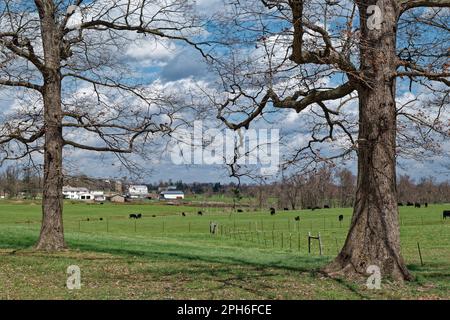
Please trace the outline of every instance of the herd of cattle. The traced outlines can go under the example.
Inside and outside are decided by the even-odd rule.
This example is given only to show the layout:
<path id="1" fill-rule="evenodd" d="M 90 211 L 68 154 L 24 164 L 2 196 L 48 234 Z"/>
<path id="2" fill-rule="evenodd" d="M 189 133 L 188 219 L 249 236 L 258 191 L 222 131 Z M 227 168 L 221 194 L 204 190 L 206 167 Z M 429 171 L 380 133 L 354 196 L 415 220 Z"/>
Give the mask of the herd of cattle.
<path id="1" fill-rule="evenodd" d="M 132 219 L 140 219 L 144 216 L 140 213 L 136 213 L 134 214 L 129 214 L 129 218 Z M 419 203 L 415 203 L 407 202 L 406 206 L 413 206 L 417 208 L 421 208 L 421 204 Z M 445 219 L 450 218 L 450 210 L 444 210 L 443 213 L 443 219 Z M 276 213 L 276 209 L 272 207 L 269 209 L 271 215 L 275 215 Z M 309 209 L 313 211 L 316 210 L 321 209 L 323 208 L 317 207 L 309 207 L 306 209 Z M 339 222 L 342 222 L 344 217 L 341 213 L 338 217 Z M 203 216 L 203 212 L 198 210 L 197 215 L 199 216 Z M 300 216 L 297 216 L 293 219 L 296 221 L 300 221 Z M 186 213 L 182 211 L 181 215 L 186 218 Z M 325 204 L 324 209 L 329 209 L 330 207 L 326 205 Z M 243 212 L 243 210 L 238 208 L 237 212 Z M 424 207 L 428 207 L 428 203 L 424 203 Z M 403 203 L 398 203 L 398 206 L 403 206 Z M 288 211 L 289 209 L 284 207 L 284 211 Z M 152 215 L 152 217 L 156 217 L 156 215 Z M 103 220 L 102 218 L 99 220 Z"/>

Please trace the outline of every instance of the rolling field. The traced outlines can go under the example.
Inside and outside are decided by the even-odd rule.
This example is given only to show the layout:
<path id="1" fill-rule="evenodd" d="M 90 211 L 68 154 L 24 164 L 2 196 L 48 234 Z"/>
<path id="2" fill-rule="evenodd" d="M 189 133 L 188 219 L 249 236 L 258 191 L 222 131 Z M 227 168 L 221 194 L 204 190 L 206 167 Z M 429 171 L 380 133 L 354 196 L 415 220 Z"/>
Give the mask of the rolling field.
<path id="1" fill-rule="evenodd" d="M 425 299 L 450 298 L 450 221 L 442 221 L 442 211 L 450 205 L 433 205 L 423 209 L 404 207 L 400 208 L 402 251 L 409 268 L 416 277 L 415 281 L 402 285 L 390 283 L 389 279 L 382 279 L 382 290 L 368 290 L 363 283 L 352 283 L 323 277 L 317 270 L 333 258 L 344 242 L 351 218 L 351 209 L 334 209 L 290 211 L 279 211 L 273 217 L 266 211 L 247 211 L 235 214 L 224 208 L 201 208 L 152 204 L 117 204 L 91 205 L 80 203 L 66 203 L 64 215 L 66 238 L 70 250 L 54 254 L 36 253 L 29 249 L 38 237 L 40 225 L 40 204 L 28 201 L 19 203 L 0 201 L 0 299 L 30 298 L 48 299 L 304 299 L 421 298 Z M 71 291 L 65 288 L 67 266 L 75 264 L 81 267 L 83 289 Z M 323 243 L 323 256 L 319 255 L 318 243 L 314 241 L 308 254 L 308 231 L 317 236 L 319 232 Z M 209 232 L 210 221 L 218 223 L 218 234 L 212 236 Z M 128 219 L 129 213 L 143 213 L 141 220 Z M 418 252 L 418 242 L 422 253 L 423 267 Z M 345 215 L 341 224 L 338 220 L 338 214 Z M 204 216 L 197 216 L 197 210 L 203 210 Z M 294 221 L 298 215 L 301 221 Z M 185 211 L 186 217 L 180 215 Z"/>

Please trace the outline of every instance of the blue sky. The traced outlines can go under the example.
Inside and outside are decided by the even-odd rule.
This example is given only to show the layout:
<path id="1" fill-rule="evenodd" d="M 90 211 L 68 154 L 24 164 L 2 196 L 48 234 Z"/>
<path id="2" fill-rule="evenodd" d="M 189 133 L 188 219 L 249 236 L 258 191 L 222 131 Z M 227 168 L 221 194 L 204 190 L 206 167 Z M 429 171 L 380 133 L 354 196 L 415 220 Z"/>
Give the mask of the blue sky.
<path id="1" fill-rule="evenodd" d="M 214 81 L 215 76 L 208 71 L 208 67 L 197 51 L 178 42 L 166 41 L 156 41 L 141 38 L 131 43 L 126 52 L 122 52 L 123 58 L 137 74 L 139 72 L 149 87 L 155 88 L 155 83 L 164 90 L 182 91 L 190 86 L 203 86 L 207 83 Z M 156 155 L 152 161 L 136 159 L 144 169 L 150 171 L 141 178 L 149 182 L 156 182 L 160 180 L 182 180 L 186 182 L 213 182 L 217 181 L 226 182 L 235 180 L 228 177 L 227 169 L 223 166 L 191 165 L 174 165 L 167 157 Z M 66 157 L 66 169 L 73 174 L 85 174 L 97 177 L 111 178 L 126 176 L 128 172 L 119 170 L 120 165 L 113 155 L 99 155 L 91 152 L 81 151 L 74 151 L 69 149 L 65 151 Z M 433 176 L 439 181 L 449 180 L 450 175 L 449 168 L 444 167 L 450 163 L 447 157 L 450 147 L 448 141 L 442 145 L 446 155 L 440 157 L 434 156 L 422 161 L 417 161 L 410 159 L 403 159 L 399 160 L 398 174 L 408 174 L 415 178 Z M 268 123 L 264 121 L 257 121 L 252 128 L 280 128 L 294 140 L 308 133 L 308 118 L 303 119 L 303 113 L 298 116 L 289 110 L 280 112 L 272 118 L 274 123 Z M 7 113 L 14 104 L 18 92 L 11 90 L 0 89 L 0 109 L 3 114 Z M 205 13 L 210 13 L 221 9 L 221 0 L 202 0 L 197 2 L 201 11 Z M 400 99 L 408 91 L 406 83 L 400 81 L 398 95 Z M 350 160 L 345 163 L 355 173 L 355 160 Z M 416 96 L 422 93 L 420 88 L 414 87 L 413 94 Z M 330 85 L 336 85 L 337 76 L 328 80 Z M 160 149 L 153 150 L 149 149 L 149 153 L 161 153 Z M 211 118 L 215 117 L 215 110 L 211 110 Z M 304 125 L 305 129 L 298 131 L 298 127 Z"/>

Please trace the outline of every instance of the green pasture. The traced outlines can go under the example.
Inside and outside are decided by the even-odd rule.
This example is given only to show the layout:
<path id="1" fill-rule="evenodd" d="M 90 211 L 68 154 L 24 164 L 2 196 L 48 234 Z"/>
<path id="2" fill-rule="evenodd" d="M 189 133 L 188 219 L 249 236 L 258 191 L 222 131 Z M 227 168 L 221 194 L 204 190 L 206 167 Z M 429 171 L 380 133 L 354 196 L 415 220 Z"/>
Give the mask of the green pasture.
<path id="1" fill-rule="evenodd" d="M 158 204 L 106 204 L 65 203 L 64 220 L 66 239 L 70 250 L 55 254 L 36 253 L 29 249 L 39 236 L 41 209 L 39 204 L 30 201 L 18 202 L 0 201 L 0 299 L 29 298 L 67 299 L 72 298 L 103 299 L 115 298 L 164 299 L 174 298 L 233 299 L 247 298 L 258 299 L 328 299 L 395 298 L 450 298 L 450 222 L 442 220 L 442 211 L 450 205 L 432 205 L 427 208 L 400 207 L 402 252 L 409 267 L 417 278 L 414 282 L 398 286 L 385 279 L 382 290 L 367 290 L 363 283 L 349 283 L 326 278 L 316 271 L 335 256 L 345 240 L 351 217 L 351 209 L 337 209 L 279 211 L 271 217 L 268 210 L 256 211 L 244 208 L 241 214 L 229 209 Z M 83 277 L 83 288 L 75 292 L 65 289 L 66 269 L 71 263 L 81 266 Z M 309 254 L 307 233 L 322 236 L 323 256 L 319 255 L 318 243 L 314 241 Z M 218 234 L 212 235 L 209 231 L 211 221 L 218 224 Z M 130 213 L 141 213 L 144 218 L 137 220 L 127 218 Z M 337 221 L 340 213 L 345 217 L 342 222 Z M 418 243 L 421 249 L 422 263 L 418 251 Z M 196 214 L 201 209 L 203 216 Z"/>

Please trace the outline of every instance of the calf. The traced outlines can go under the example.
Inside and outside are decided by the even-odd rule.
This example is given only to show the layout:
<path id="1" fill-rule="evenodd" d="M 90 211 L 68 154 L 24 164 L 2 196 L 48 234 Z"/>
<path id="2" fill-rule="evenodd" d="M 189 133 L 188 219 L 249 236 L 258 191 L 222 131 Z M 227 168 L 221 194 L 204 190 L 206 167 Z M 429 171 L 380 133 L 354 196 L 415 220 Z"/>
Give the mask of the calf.
<path id="1" fill-rule="evenodd" d="M 443 213 L 443 219 L 447 219 L 448 216 L 450 219 L 450 210 L 444 210 Z"/>
<path id="2" fill-rule="evenodd" d="M 202 216 L 203 214 L 203 212 L 202 211 L 198 211 L 198 215 Z"/>
<path id="3" fill-rule="evenodd" d="M 339 215 L 338 219 L 340 223 L 342 220 L 343 222 L 343 215 L 341 215 L 343 214 Z"/>
<path id="4" fill-rule="evenodd" d="M 421 204 L 419 203 L 415 203 L 414 206 L 416 208 L 421 208 Z"/>
<path id="5" fill-rule="evenodd" d="M 142 218 L 142 214 L 138 213 L 140 214 L 136 214 L 136 219 L 141 219 Z"/>
<path id="6" fill-rule="evenodd" d="M 274 208 L 270 208 L 270 213 L 271 215 L 275 215 L 276 212 Z"/>
<path id="7" fill-rule="evenodd" d="M 299 221 L 300 220 L 300 216 L 296 216 L 295 219 L 295 221 Z"/>

